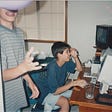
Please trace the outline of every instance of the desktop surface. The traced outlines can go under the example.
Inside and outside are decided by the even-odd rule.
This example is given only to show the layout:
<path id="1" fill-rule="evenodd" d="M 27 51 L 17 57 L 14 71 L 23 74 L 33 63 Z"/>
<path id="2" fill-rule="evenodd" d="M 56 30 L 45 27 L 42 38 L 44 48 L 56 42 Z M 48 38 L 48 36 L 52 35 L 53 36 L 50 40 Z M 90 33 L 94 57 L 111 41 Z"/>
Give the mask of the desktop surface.
<path id="1" fill-rule="evenodd" d="M 96 102 L 96 97 L 99 93 L 99 88 L 97 87 L 95 87 L 94 98 L 94 99 L 89 100 L 85 98 L 85 89 L 83 88 L 74 89 L 74 90 L 71 96 L 70 100 L 70 104 L 73 105 L 79 105 L 79 111 L 82 112 L 112 112 L 112 106 L 100 104 Z M 81 72 L 79 75 L 80 80 L 81 79 L 85 79 L 87 82 L 90 81 L 90 78 L 83 77 L 83 73 L 85 72 Z"/>

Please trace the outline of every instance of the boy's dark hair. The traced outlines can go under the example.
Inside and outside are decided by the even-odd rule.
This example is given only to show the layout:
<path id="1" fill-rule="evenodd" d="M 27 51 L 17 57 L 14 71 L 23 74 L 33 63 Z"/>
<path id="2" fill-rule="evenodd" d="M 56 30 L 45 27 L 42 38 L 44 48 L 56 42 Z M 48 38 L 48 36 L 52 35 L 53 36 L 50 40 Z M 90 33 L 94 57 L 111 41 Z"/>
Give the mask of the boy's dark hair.
<path id="1" fill-rule="evenodd" d="M 56 59 L 57 57 L 58 52 L 59 53 L 62 54 L 64 50 L 68 48 L 69 49 L 72 47 L 68 44 L 64 42 L 55 42 L 52 46 L 51 48 L 52 54 Z"/>

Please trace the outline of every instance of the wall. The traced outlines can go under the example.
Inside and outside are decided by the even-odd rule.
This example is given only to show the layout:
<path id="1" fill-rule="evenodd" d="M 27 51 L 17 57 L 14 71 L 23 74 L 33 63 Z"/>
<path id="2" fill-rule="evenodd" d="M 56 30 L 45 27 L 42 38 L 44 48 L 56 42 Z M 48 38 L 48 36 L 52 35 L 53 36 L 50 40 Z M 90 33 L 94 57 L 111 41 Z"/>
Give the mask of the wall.
<path id="1" fill-rule="evenodd" d="M 50 48 L 51 50 L 51 47 L 52 43 L 35 43 L 29 42 L 27 46 L 28 46 L 28 50 L 30 47 L 34 47 L 35 52 L 36 51 L 43 52 L 47 55 L 45 56 L 52 56 L 51 52 Z"/>
<path id="2" fill-rule="evenodd" d="M 95 46 L 95 41 L 96 29 L 96 25 L 101 24 L 107 24 L 112 25 L 112 2 L 102 2 L 104 1 L 97 2 L 99 1 L 93 2 L 88 2 L 90 1 L 84 2 L 76 2 L 70 1 L 68 5 L 68 41 L 72 46 L 77 48 L 78 49 L 80 53 L 80 57 L 82 61 L 86 61 L 87 59 L 91 59 L 95 54 L 96 49 L 92 47 Z"/>
<path id="3" fill-rule="evenodd" d="M 90 59 L 95 55 L 95 51 L 96 49 L 92 47 L 95 45 L 95 41 L 96 25 L 101 24 L 112 24 L 112 2 L 102 2 L 104 1 L 97 2 L 99 1 L 91 2 L 87 1 L 83 2 L 83 1 L 78 2 L 74 1 L 69 1 L 68 4 L 68 43 L 72 45 L 74 47 L 78 49 L 80 54 L 80 58 L 82 62 L 87 61 L 85 60 Z M 43 43 L 29 43 L 28 46 L 34 46 L 36 50 L 41 50 L 48 54 L 50 54 L 50 46 L 53 44 Z"/>

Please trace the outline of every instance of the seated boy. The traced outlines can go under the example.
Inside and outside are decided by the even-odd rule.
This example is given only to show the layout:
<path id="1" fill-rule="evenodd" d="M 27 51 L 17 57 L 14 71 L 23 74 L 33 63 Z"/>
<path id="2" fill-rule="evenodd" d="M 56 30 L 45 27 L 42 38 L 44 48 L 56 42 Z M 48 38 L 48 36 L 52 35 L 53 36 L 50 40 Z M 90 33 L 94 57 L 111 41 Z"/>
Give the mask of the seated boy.
<path id="1" fill-rule="evenodd" d="M 44 110 L 46 112 L 52 112 L 50 111 L 56 108 L 54 107 L 60 107 L 60 112 L 69 112 L 69 105 L 68 98 L 71 96 L 72 90 L 70 90 L 71 87 L 78 86 L 83 87 L 87 84 L 86 81 L 82 80 L 71 81 L 68 83 L 66 83 L 66 79 L 68 71 L 69 72 L 74 73 L 76 68 L 78 72 L 82 71 L 82 67 L 79 59 L 77 54 L 77 50 L 75 48 L 71 48 L 71 46 L 66 43 L 62 42 L 55 42 L 52 47 L 52 49 L 51 47 L 52 53 L 55 59 L 51 62 L 48 64 L 47 69 L 47 77 L 42 79 L 41 80 L 41 76 L 37 82 L 41 93 L 39 99 L 41 99 L 43 105 L 45 105 Z M 71 58 L 71 56 L 74 60 L 73 62 Z M 75 64 L 74 62 L 75 60 Z"/>

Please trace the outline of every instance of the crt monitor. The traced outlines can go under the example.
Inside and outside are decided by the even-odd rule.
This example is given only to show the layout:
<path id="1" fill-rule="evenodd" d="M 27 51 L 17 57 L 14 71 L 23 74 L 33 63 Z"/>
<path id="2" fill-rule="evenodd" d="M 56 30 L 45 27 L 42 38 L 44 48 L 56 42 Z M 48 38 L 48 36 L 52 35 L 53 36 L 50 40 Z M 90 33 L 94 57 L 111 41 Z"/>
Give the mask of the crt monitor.
<path id="1" fill-rule="evenodd" d="M 96 28 L 96 47 L 102 49 L 107 49 L 107 48 L 112 46 L 112 32 L 111 34 L 112 30 L 112 26 L 106 25 L 97 25 Z"/>

